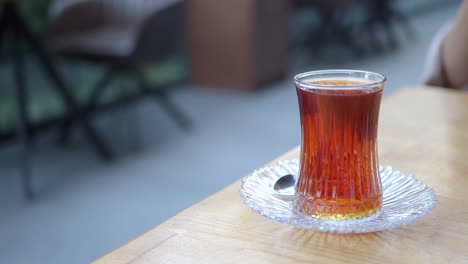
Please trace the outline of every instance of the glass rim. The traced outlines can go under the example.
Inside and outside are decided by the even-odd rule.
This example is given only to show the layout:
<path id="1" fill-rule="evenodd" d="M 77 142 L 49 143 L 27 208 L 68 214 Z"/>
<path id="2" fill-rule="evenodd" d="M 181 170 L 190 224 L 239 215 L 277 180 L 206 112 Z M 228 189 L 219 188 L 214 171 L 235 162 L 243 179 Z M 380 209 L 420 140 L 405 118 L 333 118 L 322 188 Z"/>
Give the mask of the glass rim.
<path id="1" fill-rule="evenodd" d="M 372 88 L 380 85 L 386 82 L 387 79 L 384 75 L 374 72 L 362 70 L 338 69 L 328 69 L 324 70 L 318 70 L 305 72 L 295 75 L 294 78 L 295 83 L 301 88 L 328 90 L 352 90 L 368 88 Z M 332 85 L 312 84 L 302 80 L 306 77 L 317 75 L 336 74 L 341 74 L 353 74 L 358 73 L 366 75 L 371 75 L 376 76 L 379 80 L 374 81 L 367 79 L 357 77 L 357 79 L 363 79 L 371 82 L 352 85 Z"/>

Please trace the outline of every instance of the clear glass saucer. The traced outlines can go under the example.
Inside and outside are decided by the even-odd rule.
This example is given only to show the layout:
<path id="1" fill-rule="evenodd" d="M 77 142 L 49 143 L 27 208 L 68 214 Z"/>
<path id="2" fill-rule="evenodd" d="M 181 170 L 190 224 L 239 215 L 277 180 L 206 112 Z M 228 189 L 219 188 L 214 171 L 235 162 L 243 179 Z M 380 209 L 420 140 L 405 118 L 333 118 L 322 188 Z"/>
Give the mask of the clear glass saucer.
<path id="1" fill-rule="evenodd" d="M 380 172 L 383 190 L 383 201 L 381 211 L 375 215 L 364 219 L 345 221 L 328 221 L 306 216 L 296 213 L 292 210 L 293 196 L 281 194 L 272 189 L 278 178 L 287 174 L 297 175 L 299 165 L 298 160 L 279 161 L 275 166 L 267 166 L 255 171 L 243 179 L 240 194 L 244 199 L 244 203 L 251 207 L 253 211 L 275 221 L 308 229 L 325 232 L 346 233 L 363 233 L 379 231 L 393 228 L 413 222 L 427 214 L 435 205 L 437 199 L 432 189 L 416 179 L 413 175 L 394 170 L 391 166 L 380 167 Z"/>

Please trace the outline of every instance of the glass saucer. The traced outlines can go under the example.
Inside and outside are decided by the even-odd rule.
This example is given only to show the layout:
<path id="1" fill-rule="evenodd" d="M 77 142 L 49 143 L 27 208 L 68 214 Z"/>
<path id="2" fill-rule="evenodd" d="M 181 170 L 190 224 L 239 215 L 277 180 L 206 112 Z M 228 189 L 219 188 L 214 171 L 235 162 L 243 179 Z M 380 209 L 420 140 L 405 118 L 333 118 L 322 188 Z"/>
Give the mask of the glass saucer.
<path id="1" fill-rule="evenodd" d="M 253 211 L 275 221 L 317 231 L 341 233 L 363 233 L 379 231 L 393 228 L 413 222 L 427 214 L 435 205 L 436 199 L 433 190 L 418 180 L 412 175 L 393 170 L 392 166 L 380 167 L 380 173 L 383 190 L 383 201 L 381 210 L 378 214 L 364 219 L 344 221 L 337 221 L 323 220 L 296 213 L 292 210 L 293 196 L 281 194 L 272 189 L 278 178 L 287 174 L 297 175 L 299 162 L 294 160 L 279 161 L 275 166 L 267 166 L 256 171 L 242 179 L 240 194 L 244 199 L 244 203 L 251 207 Z"/>

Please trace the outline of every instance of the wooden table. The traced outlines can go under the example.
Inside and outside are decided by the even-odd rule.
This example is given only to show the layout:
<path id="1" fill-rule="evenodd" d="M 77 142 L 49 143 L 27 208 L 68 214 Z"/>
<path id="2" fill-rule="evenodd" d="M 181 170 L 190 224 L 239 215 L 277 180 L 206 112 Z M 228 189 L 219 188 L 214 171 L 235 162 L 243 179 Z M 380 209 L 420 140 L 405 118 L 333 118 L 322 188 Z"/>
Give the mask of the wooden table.
<path id="1" fill-rule="evenodd" d="M 182 212 L 96 261 L 96 263 L 358 263 L 366 262 L 381 263 L 468 263 L 468 94 L 433 88 L 419 89 L 404 89 L 384 99 L 381 111 L 379 137 L 380 164 L 390 164 L 402 171 L 416 174 L 417 178 L 434 188 L 438 199 L 437 207 L 425 217 L 412 224 L 391 230 L 366 234 L 343 235 L 315 232 L 277 223 L 254 213 L 244 204 L 239 196 L 239 181 Z M 297 157 L 299 149 L 297 148 L 278 158 L 285 159 Z"/>

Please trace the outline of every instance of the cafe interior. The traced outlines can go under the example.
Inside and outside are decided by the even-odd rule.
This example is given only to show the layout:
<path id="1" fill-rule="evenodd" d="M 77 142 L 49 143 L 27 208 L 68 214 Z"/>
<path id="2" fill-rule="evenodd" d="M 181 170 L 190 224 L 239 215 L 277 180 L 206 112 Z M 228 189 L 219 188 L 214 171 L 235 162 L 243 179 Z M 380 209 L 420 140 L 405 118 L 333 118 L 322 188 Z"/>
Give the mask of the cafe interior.
<path id="1" fill-rule="evenodd" d="M 426 0 L 405 1 L 399 0 L 241 0 L 237 1 L 211 0 L 190 1 L 170 0 L 0 0 L 0 263 L 226 263 L 276 263 L 267 260 L 272 256 L 251 244 L 261 239 L 253 237 L 233 245 L 239 253 L 239 258 L 229 259 L 229 248 L 217 249 L 206 241 L 223 236 L 223 232 L 238 222 L 240 232 L 271 225 L 268 236 L 272 241 L 280 236 L 299 239 L 293 230 L 308 238 L 284 247 L 299 258 L 309 243 L 365 243 L 370 248 L 372 239 L 378 239 L 377 244 L 397 241 L 386 231 L 371 233 L 375 237 L 323 237 L 312 231 L 277 223 L 253 212 L 240 196 L 241 178 L 301 144 L 301 123 L 294 77 L 299 73 L 328 69 L 350 69 L 377 72 L 387 77 L 382 100 L 381 130 L 390 126 L 384 120 L 393 116 L 384 109 L 387 101 L 404 108 L 404 101 L 397 101 L 398 95 L 407 90 L 427 90 L 427 75 L 434 63 L 433 55 L 438 35 L 456 17 L 462 1 Z M 411 167 L 387 158 L 401 133 L 382 134 L 381 151 L 383 158 L 434 187 L 436 196 L 449 193 L 424 176 L 425 162 L 422 158 Z M 193 231 L 184 228 L 210 219 L 214 221 L 210 237 L 183 237 Z M 242 217 L 225 218 L 223 227 L 207 213 L 215 205 L 217 215 L 228 215 L 234 206 L 242 207 Z M 395 118 L 404 124 L 414 122 L 416 118 L 402 110 Z M 461 244 L 468 242 L 468 229 L 464 221 L 463 233 L 457 236 Z M 232 197 L 219 192 L 228 186 L 237 191 Z M 200 212 L 200 218 L 184 218 L 184 212 Z M 454 249 L 451 256 L 458 260 L 468 256 Z M 258 262 L 242 260 L 242 254 L 259 258 Z M 437 210 L 449 202 L 438 198 Z M 306 263 L 287 258 L 283 263 Z M 462 150 L 455 148 L 445 151 L 461 154 Z M 162 240 L 168 230 L 175 233 Z M 436 218 L 435 210 L 426 216 Z M 467 135 L 460 132 L 460 143 Z M 423 223 L 422 231 L 432 228 Z M 463 220 L 468 221 L 466 207 Z M 278 261 L 286 256 L 279 252 Z"/>

